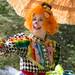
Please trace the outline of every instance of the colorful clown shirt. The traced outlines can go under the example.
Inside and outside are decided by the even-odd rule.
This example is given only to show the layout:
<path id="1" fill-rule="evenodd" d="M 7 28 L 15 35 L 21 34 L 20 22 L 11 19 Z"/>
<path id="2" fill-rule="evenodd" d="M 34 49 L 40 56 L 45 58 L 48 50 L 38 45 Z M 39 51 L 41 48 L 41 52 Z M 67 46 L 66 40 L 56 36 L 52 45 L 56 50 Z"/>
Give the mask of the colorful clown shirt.
<path id="1" fill-rule="evenodd" d="M 44 40 L 41 39 L 32 35 L 27 37 L 28 36 L 22 35 L 24 36 L 19 36 L 13 37 L 9 39 L 8 38 L 9 43 L 10 43 L 13 45 L 9 46 L 9 47 L 17 50 L 19 54 L 20 58 L 20 70 L 26 70 L 31 72 L 46 71 L 44 72 L 51 70 L 52 68 L 53 70 L 55 66 L 58 61 L 58 57 L 60 57 L 56 54 L 58 54 L 56 47 L 56 42 L 52 40 L 49 40 L 47 36 L 46 37 Z M 7 43 L 8 45 L 8 42 L 6 42 Z"/>

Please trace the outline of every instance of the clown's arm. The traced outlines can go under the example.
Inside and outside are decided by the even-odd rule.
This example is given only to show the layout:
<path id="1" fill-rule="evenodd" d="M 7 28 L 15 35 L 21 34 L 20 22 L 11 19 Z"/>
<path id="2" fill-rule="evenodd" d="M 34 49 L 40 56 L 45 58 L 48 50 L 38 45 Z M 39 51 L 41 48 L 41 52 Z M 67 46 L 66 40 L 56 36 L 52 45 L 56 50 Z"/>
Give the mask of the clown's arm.
<path id="1" fill-rule="evenodd" d="M 9 37 L 7 41 L 6 39 L 5 46 L 7 54 L 8 53 L 12 53 L 12 52 L 16 53 L 21 56 L 22 56 L 22 57 L 26 55 L 25 53 L 27 52 L 28 47 L 30 43 L 30 39 L 28 38 L 23 34 L 24 35 L 14 35 L 13 37 Z"/>

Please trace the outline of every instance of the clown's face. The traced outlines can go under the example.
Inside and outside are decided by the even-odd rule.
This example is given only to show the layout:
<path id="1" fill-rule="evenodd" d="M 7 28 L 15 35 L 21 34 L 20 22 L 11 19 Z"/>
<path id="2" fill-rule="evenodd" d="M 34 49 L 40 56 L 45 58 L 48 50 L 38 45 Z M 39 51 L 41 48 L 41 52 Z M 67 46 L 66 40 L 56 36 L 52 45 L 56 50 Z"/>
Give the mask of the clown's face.
<path id="1" fill-rule="evenodd" d="M 34 15 L 32 21 L 33 28 L 34 30 L 38 30 L 42 29 L 43 25 L 43 20 L 44 22 L 43 15 Z"/>
<path id="2" fill-rule="evenodd" d="M 44 23 L 44 19 L 43 14 L 39 15 L 33 15 L 32 24 L 33 34 L 39 37 L 44 37 L 45 36 L 45 32 L 43 28 Z"/>

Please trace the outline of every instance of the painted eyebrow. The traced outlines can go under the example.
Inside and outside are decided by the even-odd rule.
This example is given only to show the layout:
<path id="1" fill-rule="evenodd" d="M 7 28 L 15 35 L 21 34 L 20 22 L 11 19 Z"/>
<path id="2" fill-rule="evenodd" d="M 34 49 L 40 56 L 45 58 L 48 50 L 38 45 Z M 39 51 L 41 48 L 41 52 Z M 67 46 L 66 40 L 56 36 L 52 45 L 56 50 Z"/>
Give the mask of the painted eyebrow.
<path id="1" fill-rule="evenodd" d="M 36 17 L 33 17 L 33 19 L 36 19 Z"/>

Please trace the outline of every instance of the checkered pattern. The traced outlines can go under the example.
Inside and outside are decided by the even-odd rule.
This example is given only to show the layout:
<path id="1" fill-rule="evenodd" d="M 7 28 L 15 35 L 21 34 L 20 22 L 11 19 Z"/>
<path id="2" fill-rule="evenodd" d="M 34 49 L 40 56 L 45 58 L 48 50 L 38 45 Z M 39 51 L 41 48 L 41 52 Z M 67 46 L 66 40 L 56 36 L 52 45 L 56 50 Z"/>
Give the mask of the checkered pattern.
<path id="1" fill-rule="evenodd" d="M 17 48 L 11 48 L 5 47 L 1 49 L 0 50 L 1 51 L 7 53 L 12 53 L 17 51 Z"/>
<path id="2" fill-rule="evenodd" d="M 16 47 L 11 47 L 13 48 L 4 48 L 6 49 L 6 53 L 11 53 L 17 51 L 20 55 L 19 54 L 20 58 L 20 70 L 26 70 L 32 72 L 38 72 L 39 70 L 38 66 L 37 66 L 31 62 L 31 61 L 26 59 L 27 50 L 25 48 L 21 48 L 17 49 Z"/>
<path id="3" fill-rule="evenodd" d="M 38 72 L 39 71 L 38 66 L 34 65 L 30 60 L 25 59 L 25 61 L 21 56 L 20 58 L 20 70 L 26 70 L 32 72 Z"/>
<path id="4" fill-rule="evenodd" d="M 8 46 L 7 47 L 10 47 L 7 50 L 11 52 L 11 51 L 17 51 L 17 53 L 19 54 L 20 57 L 20 70 L 26 70 L 30 72 L 46 72 L 46 71 L 49 71 L 51 68 L 50 66 L 53 66 L 49 63 L 49 60 L 48 60 L 48 55 L 45 44 L 44 44 L 46 40 L 41 40 L 41 39 L 35 37 L 32 37 L 33 38 L 33 41 L 36 41 L 37 42 L 37 44 L 40 44 L 40 46 L 39 46 L 42 51 L 42 52 L 44 56 L 43 56 L 45 61 L 45 65 L 44 65 L 45 70 L 40 70 L 39 67 L 36 64 L 34 64 L 32 60 L 30 60 L 30 59 L 28 60 L 28 58 L 26 56 L 27 55 L 27 51 L 29 50 L 26 48 L 21 47 L 21 48 L 16 48 L 15 44 L 14 43 L 10 43 L 10 41 L 6 43 Z M 16 37 L 15 35 L 14 37 Z M 20 37 L 20 34 L 19 37 Z M 22 35 L 25 36 L 25 35 Z M 17 35 L 18 36 L 18 35 Z M 40 64 L 40 63 L 39 63 Z M 42 64 L 41 64 L 42 65 Z M 53 68 L 53 67 L 52 68 Z"/>
<path id="5" fill-rule="evenodd" d="M 27 52 L 28 50 L 25 48 L 18 48 L 17 53 L 18 53 L 20 57 L 25 58 L 26 58 Z"/>

